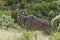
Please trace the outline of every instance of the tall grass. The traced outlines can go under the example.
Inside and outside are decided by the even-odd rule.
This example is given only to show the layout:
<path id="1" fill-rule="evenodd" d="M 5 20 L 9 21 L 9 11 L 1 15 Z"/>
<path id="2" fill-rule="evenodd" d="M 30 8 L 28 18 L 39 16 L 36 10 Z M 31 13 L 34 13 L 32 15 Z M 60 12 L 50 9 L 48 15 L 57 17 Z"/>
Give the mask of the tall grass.
<path id="1" fill-rule="evenodd" d="M 60 40 L 60 32 L 56 32 L 54 33 L 50 36 L 51 40 Z"/>
<path id="2" fill-rule="evenodd" d="M 42 32 L 36 31 L 32 32 L 28 31 L 29 32 L 24 31 L 24 32 L 12 31 L 4 30 L 0 30 L 0 40 L 49 40 L 49 37 L 45 35 L 42 34 Z"/>

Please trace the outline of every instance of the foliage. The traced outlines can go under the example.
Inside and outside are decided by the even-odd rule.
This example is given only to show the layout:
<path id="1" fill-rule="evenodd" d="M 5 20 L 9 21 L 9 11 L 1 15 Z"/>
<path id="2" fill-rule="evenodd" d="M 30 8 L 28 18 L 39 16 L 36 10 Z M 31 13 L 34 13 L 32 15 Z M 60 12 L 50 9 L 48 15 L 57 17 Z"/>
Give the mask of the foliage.
<path id="1" fill-rule="evenodd" d="M 14 20 L 14 23 L 17 23 L 18 22 L 17 15 L 17 11 L 11 11 L 11 16 Z"/>
<path id="2" fill-rule="evenodd" d="M 26 9 L 27 12 L 26 15 L 32 15 L 30 14 L 37 16 L 35 17 L 46 19 L 50 21 L 51 21 L 51 19 L 57 15 L 58 15 L 58 10 L 57 6 L 59 6 L 56 4 L 59 4 L 55 1 L 57 0 L 49 0 L 51 1 L 45 0 L 34 0 L 26 1 L 28 0 L 24 1 L 21 1 L 21 2 L 20 6 L 21 4 L 20 8 Z M 22 5 L 23 5 L 23 6 L 22 7 Z M 51 13 L 51 11 L 52 11 L 52 12 Z M 55 16 L 52 16 L 53 15 Z"/>
<path id="3" fill-rule="evenodd" d="M 1 6 L 0 6 L 0 10 L 6 10 Z"/>
<path id="4" fill-rule="evenodd" d="M 49 13 L 51 10 L 56 11 L 58 10 L 57 7 L 57 3 L 55 2 L 51 2 L 47 3 L 43 2 L 41 3 L 37 3 L 32 5 L 31 10 L 31 14 L 32 14 L 38 17 L 38 16 L 41 16 L 38 14 L 42 14 L 40 15 L 45 17 L 43 18 L 50 20 L 48 19 L 52 20 L 50 18 L 53 18 L 49 16 L 52 16 L 50 15 L 49 14 Z M 53 15 L 57 13 L 55 12 L 55 13 Z M 51 4 L 52 4 L 52 5 L 51 6 Z M 33 11 L 33 12 L 32 13 L 32 11 Z M 35 15 L 36 14 L 38 15 Z M 39 18 L 40 18 L 41 17 L 39 17 Z"/>
<path id="5" fill-rule="evenodd" d="M 46 19 L 50 21 L 51 21 L 51 19 L 57 15 L 58 15 L 57 12 L 58 14 L 58 9 L 60 9 L 56 6 L 58 6 L 57 3 L 58 5 L 57 0 L 21 0 L 20 5 L 20 9 L 26 9 L 27 12 L 26 15 L 32 15 L 30 14 L 37 16 L 35 17 Z M 5 3 L 8 7 L 9 5 L 13 7 L 11 8 L 14 10 L 17 8 L 16 5 L 18 2 L 18 0 L 5 0 Z M 53 12 L 51 14 L 51 9 Z M 52 16 L 53 15 L 55 16 Z"/>
<path id="6" fill-rule="evenodd" d="M 12 4 L 17 4 L 18 2 L 18 0 L 3 0 L 5 1 L 5 5 L 10 6 L 14 5 Z"/>
<path id="7" fill-rule="evenodd" d="M 5 2 L 4 6 L 10 6 L 12 10 L 15 10 L 17 7 L 16 6 L 18 2 L 18 0 L 4 0 Z"/>
<path id="8" fill-rule="evenodd" d="M 12 28 L 16 29 L 18 25 L 14 23 L 14 19 L 12 19 L 11 15 L 11 11 L 0 11 L 0 28 L 5 29 Z"/>
<path id="9" fill-rule="evenodd" d="M 60 40 L 60 32 L 56 32 L 54 33 L 50 36 L 51 40 Z"/>
<path id="10" fill-rule="evenodd" d="M 60 15 L 58 15 L 54 18 L 53 18 L 51 22 L 52 28 L 53 31 L 57 31 L 60 30 Z"/>

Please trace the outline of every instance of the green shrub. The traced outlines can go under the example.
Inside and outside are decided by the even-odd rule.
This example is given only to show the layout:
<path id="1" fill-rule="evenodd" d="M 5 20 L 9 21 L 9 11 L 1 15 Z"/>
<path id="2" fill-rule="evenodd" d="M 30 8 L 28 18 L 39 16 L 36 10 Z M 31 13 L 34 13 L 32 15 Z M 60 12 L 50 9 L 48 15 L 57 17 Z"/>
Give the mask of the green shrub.
<path id="1" fill-rule="evenodd" d="M 60 30 L 60 15 L 57 15 L 56 17 L 51 20 L 52 29 L 53 31 L 57 31 Z"/>
<path id="2" fill-rule="evenodd" d="M 11 17 L 14 19 L 14 23 L 17 23 L 18 22 L 17 15 L 17 11 L 12 11 Z"/>
<path id="3" fill-rule="evenodd" d="M 53 33 L 50 37 L 51 40 L 60 40 L 60 32 L 57 32 Z"/>
<path id="4" fill-rule="evenodd" d="M 0 10 L 6 10 L 1 6 L 0 6 Z"/>
<path id="5" fill-rule="evenodd" d="M 18 0 L 3 0 L 5 1 L 5 5 L 8 6 L 12 6 L 13 4 L 17 4 L 18 2 Z"/>
<path id="6" fill-rule="evenodd" d="M 21 0 L 21 2 L 20 2 L 20 9 L 24 9 L 25 8 L 27 9 L 26 11 L 27 11 L 27 14 L 26 15 L 30 15 L 30 14 L 35 15 L 36 17 L 38 17 L 38 18 L 43 18 L 43 19 L 46 19 L 51 21 L 52 18 L 53 18 L 51 15 L 53 15 L 53 14 L 56 15 L 57 13 L 56 12 L 58 12 L 57 3 L 56 0 Z M 17 8 L 16 5 L 18 3 L 18 0 L 5 0 L 5 5 L 10 6 L 12 7 L 13 10 L 15 10 Z M 50 11 L 53 10 L 53 12 L 51 13 L 51 15 L 50 15 Z M 54 13 L 53 13 L 54 12 Z M 55 16 L 54 17 L 55 17 Z"/>
<path id="7" fill-rule="evenodd" d="M 18 25 L 15 23 L 14 24 L 14 19 L 12 19 L 11 15 L 11 11 L 1 11 L 0 14 L 0 28 L 5 29 L 11 28 L 16 29 Z"/>
<path id="8" fill-rule="evenodd" d="M 12 10 L 15 10 L 16 8 L 16 6 L 18 2 L 18 0 L 3 0 L 5 1 L 4 5 L 6 6 L 10 6 Z"/>
<path id="9" fill-rule="evenodd" d="M 39 18 L 47 19 L 47 20 L 51 21 L 51 19 L 57 15 L 58 15 L 58 13 L 57 2 L 50 0 L 53 2 L 48 2 L 42 1 L 41 3 L 35 2 L 37 3 L 33 2 L 31 4 L 27 9 L 29 9 L 27 11 L 27 15 L 31 15 L 30 14 L 34 15 Z M 52 13 L 51 11 L 52 9 Z M 53 15 L 55 16 L 52 16 Z"/>

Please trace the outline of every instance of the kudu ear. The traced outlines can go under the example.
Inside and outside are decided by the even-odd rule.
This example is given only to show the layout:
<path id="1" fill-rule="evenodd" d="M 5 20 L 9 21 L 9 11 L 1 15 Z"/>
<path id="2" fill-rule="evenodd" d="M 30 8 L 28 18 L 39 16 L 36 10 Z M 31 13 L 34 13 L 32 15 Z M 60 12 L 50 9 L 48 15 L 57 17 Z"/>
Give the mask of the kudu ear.
<path id="1" fill-rule="evenodd" d="M 20 8 L 20 4 L 21 0 L 18 0 L 17 9 L 18 13 L 24 15 L 26 14 L 25 10 L 21 10 Z"/>

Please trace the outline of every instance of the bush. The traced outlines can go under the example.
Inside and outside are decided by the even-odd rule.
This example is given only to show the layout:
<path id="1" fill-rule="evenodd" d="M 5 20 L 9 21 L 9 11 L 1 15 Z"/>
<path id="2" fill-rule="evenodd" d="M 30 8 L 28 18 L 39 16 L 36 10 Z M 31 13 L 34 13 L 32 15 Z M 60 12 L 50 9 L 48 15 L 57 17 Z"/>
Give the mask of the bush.
<path id="1" fill-rule="evenodd" d="M 18 2 L 18 0 L 3 0 L 5 1 L 5 5 L 8 6 L 12 6 L 13 4 L 17 4 Z"/>
<path id="2" fill-rule="evenodd" d="M 53 31 L 57 31 L 60 30 L 60 15 L 57 15 L 56 17 L 51 20 L 52 29 Z"/>
<path id="3" fill-rule="evenodd" d="M 17 25 L 18 26 L 15 22 L 14 24 L 14 19 L 12 19 L 11 15 L 11 11 L 1 11 L 0 14 L 0 28 L 5 29 L 11 28 L 16 29 L 17 29 Z"/>
<path id="4" fill-rule="evenodd" d="M 20 9 L 25 9 L 26 8 L 27 9 L 26 11 L 27 11 L 27 14 L 26 15 L 30 15 L 30 14 L 34 15 L 39 18 L 48 19 L 50 22 L 53 17 L 51 15 L 53 15 L 53 13 L 51 15 L 49 15 L 50 13 L 49 13 L 52 9 L 54 13 L 54 15 L 58 14 L 56 12 L 58 11 L 57 4 L 56 0 L 21 0 L 21 2 L 20 2 Z M 16 5 L 18 3 L 18 0 L 5 0 L 5 5 L 7 5 L 7 6 L 11 6 L 11 8 L 14 10 L 17 8 Z M 55 16 L 54 16 L 55 17 Z"/>
<path id="5" fill-rule="evenodd" d="M 27 11 L 27 15 L 31 15 L 30 14 L 34 15 L 39 18 L 47 19 L 47 20 L 51 21 L 51 19 L 57 15 L 58 15 L 58 13 L 57 2 L 50 0 L 53 2 L 48 2 L 42 1 L 41 3 L 35 2 L 37 3 L 33 2 L 32 2 L 30 6 L 26 9 L 29 9 Z M 52 9 L 52 13 L 51 11 Z M 51 12 L 51 13 L 50 14 L 50 12 Z M 52 16 L 53 15 L 55 16 Z"/>
<path id="6" fill-rule="evenodd" d="M 1 6 L 0 6 L 0 10 L 6 10 Z"/>
<path id="7" fill-rule="evenodd" d="M 17 15 L 17 11 L 12 11 L 11 17 L 14 19 L 14 23 L 17 23 L 18 22 Z"/>
<path id="8" fill-rule="evenodd" d="M 18 0 L 4 0 L 5 2 L 5 4 L 4 5 L 9 7 L 10 6 L 12 10 L 15 10 L 17 7 L 16 6 L 18 2 Z"/>
<path id="9" fill-rule="evenodd" d="M 52 40 L 60 40 L 60 33 L 58 32 L 53 33 L 50 37 L 51 39 Z"/>

